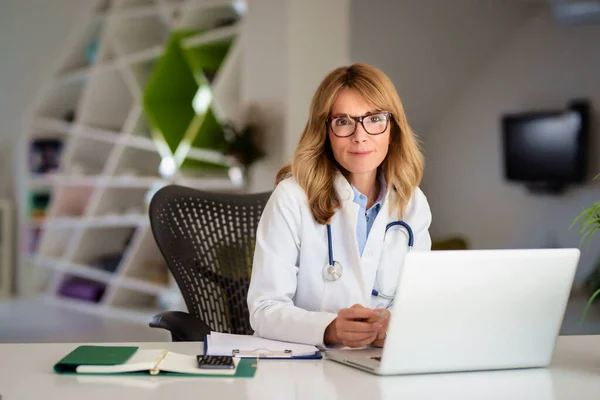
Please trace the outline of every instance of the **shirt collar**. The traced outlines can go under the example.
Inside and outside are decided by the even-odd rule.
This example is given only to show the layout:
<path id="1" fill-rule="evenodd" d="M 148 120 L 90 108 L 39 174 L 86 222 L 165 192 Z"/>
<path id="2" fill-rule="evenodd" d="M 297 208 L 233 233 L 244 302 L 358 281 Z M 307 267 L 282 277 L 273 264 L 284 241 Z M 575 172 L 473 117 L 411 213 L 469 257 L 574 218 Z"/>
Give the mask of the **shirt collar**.
<path id="1" fill-rule="evenodd" d="M 348 181 L 340 172 L 338 172 L 335 181 L 335 185 L 337 192 L 340 197 L 340 200 L 345 201 L 351 200 L 357 204 L 361 204 L 362 202 L 360 198 L 362 194 L 352 185 Z M 380 208 L 383 202 L 387 197 L 387 187 L 385 179 L 382 174 L 378 174 L 378 178 L 380 182 L 380 191 L 378 197 L 374 203 L 372 207 L 376 207 Z M 364 205 L 366 209 L 366 201 Z"/>

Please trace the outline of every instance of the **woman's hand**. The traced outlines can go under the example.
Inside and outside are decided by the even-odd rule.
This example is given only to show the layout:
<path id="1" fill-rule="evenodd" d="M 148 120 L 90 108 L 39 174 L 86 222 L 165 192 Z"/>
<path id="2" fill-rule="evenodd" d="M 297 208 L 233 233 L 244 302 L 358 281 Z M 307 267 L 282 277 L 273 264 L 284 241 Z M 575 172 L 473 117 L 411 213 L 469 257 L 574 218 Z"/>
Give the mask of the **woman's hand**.
<path id="1" fill-rule="evenodd" d="M 376 309 L 378 315 L 382 315 L 385 314 L 385 317 L 379 318 L 377 322 L 382 325 L 382 327 L 379 332 L 376 338 L 371 345 L 379 347 L 383 347 L 386 337 L 391 313 L 386 309 Z"/>
<path id="2" fill-rule="evenodd" d="M 389 317 L 387 310 L 373 310 L 355 303 L 352 307 L 340 310 L 337 317 L 332 321 L 326 329 L 324 335 L 324 340 L 325 344 L 340 344 L 350 347 L 360 347 L 375 343 L 381 337 L 381 344 L 385 338 L 385 331 Z M 378 319 L 371 323 L 366 321 L 371 318 L 376 318 L 385 311 L 388 317 L 380 320 Z"/>

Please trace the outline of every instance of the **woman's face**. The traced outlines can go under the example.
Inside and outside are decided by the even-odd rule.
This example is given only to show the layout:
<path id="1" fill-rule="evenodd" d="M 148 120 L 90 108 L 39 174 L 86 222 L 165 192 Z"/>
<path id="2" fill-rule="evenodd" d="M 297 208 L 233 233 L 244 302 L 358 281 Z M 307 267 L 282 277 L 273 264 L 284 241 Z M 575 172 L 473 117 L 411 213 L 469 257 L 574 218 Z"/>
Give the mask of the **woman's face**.
<path id="1" fill-rule="evenodd" d="M 390 141 L 391 114 L 382 113 L 353 90 L 345 87 L 339 94 L 333 105 L 328 126 L 328 133 L 334 157 L 339 164 L 353 175 L 376 175 L 376 170 L 386 157 Z M 355 117 L 364 117 L 363 122 L 370 133 L 380 133 L 375 135 L 367 133 L 362 124 L 346 116 Z M 346 137 L 339 137 L 339 135 L 349 135 L 355 127 L 354 133 Z"/>

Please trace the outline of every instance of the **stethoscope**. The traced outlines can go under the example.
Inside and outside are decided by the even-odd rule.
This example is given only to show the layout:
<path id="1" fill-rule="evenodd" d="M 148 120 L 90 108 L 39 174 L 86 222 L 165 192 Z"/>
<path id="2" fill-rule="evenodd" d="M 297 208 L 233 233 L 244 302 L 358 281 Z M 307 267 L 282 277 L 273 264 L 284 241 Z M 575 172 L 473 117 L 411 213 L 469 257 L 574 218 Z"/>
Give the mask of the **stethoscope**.
<path id="1" fill-rule="evenodd" d="M 343 271 L 343 267 L 339 262 L 334 260 L 331 233 L 331 228 L 330 224 L 327 224 L 328 254 L 329 260 L 329 264 L 324 267 L 323 273 L 325 281 L 333 282 L 338 280 L 341 278 Z M 386 224 L 385 234 L 391 228 L 395 226 L 400 226 L 404 227 L 408 235 L 408 252 L 412 249 L 414 242 L 414 237 L 413 232 L 409 224 L 403 221 L 397 221 Z M 390 300 L 394 300 L 394 295 L 385 294 L 380 290 L 372 289 L 372 296 L 379 297 Z M 376 274 L 376 279 L 377 287 L 380 288 L 378 277 L 378 271 Z"/>

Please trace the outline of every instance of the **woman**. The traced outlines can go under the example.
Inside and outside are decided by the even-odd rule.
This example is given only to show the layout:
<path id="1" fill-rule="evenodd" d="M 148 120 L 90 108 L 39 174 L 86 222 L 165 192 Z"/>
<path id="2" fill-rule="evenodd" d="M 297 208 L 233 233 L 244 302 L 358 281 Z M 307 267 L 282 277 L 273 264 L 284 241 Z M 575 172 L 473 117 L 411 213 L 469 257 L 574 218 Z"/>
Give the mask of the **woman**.
<path id="1" fill-rule="evenodd" d="M 354 347 L 368 345 L 383 346 L 391 303 L 407 249 L 408 231 L 397 225 L 386 231 L 387 223 L 402 220 L 412 228 L 414 239 L 413 250 L 430 250 L 431 242 L 428 230 L 431 222 L 431 213 L 425 196 L 418 187 L 423 173 L 423 159 L 414 134 L 408 126 L 401 102 L 390 79 L 377 68 L 362 63 L 333 70 L 319 86 L 312 100 L 309 118 L 291 164 L 278 173 L 276 187 L 264 210 L 259 224 L 248 300 L 251 326 L 258 335 L 273 339 L 318 345 L 339 344 Z"/>

